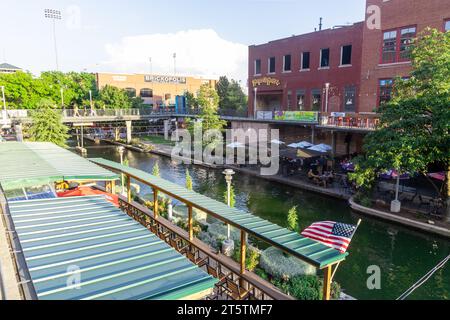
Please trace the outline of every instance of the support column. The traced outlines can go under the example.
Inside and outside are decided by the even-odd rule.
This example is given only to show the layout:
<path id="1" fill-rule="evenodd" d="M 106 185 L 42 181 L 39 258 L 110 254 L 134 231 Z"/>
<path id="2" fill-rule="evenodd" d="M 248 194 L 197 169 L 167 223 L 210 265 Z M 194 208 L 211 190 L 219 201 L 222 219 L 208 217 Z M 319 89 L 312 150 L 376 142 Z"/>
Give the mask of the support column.
<path id="1" fill-rule="evenodd" d="M 331 266 L 329 266 L 324 269 L 323 270 L 324 274 L 323 285 L 323 300 L 330 300 L 331 284 Z"/>
<path id="2" fill-rule="evenodd" d="M 193 236 L 193 209 L 191 205 L 189 205 L 188 208 L 188 226 L 189 236 L 189 240 L 192 241 L 194 237 Z"/>
<path id="3" fill-rule="evenodd" d="M 111 194 L 116 194 L 116 183 L 113 179 L 113 181 L 111 181 L 111 186 L 110 184 L 111 188 Z"/>
<path id="4" fill-rule="evenodd" d="M 315 127 L 313 124 L 312 128 L 311 141 L 312 144 L 315 144 Z"/>
<path id="5" fill-rule="evenodd" d="M 128 203 L 131 203 L 132 202 L 131 185 L 131 177 L 127 175 L 126 179 L 127 183 L 127 199 Z"/>
<path id="6" fill-rule="evenodd" d="M 20 123 L 15 126 L 16 138 L 16 140 L 19 142 L 23 142 L 23 141 L 22 124 Z"/>
<path id="7" fill-rule="evenodd" d="M 127 144 L 130 144 L 131 143 L 132 135 L 132 121 L 130 120 L 128 121 L 126 121 L 126 134 Z"/>
<path id="8" fill-rule="evenodd" d="M 165 140 L 169 140 L 169 120 L 164 120 L 164 138 Z"/>
<path id="9" fill-rule="evenodd" d="M 246 239 L 247 241 L 246 232 L 242 230 L 241 231 L 241 246 L 240 265 L 240 271 L 241 275 L 245 274 L 246 268 Z"/>

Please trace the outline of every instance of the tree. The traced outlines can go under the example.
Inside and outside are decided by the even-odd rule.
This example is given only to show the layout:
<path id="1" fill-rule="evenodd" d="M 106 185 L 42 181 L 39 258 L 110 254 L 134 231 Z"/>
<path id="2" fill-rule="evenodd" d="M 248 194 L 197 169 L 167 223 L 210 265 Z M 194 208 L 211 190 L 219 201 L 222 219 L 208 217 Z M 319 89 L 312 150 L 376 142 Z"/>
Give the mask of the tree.
<path id="1" fill-rule="evenodd" d="M 379 128 L 366 137 L 364 147 L 365 154 L 356 159 L 356 172 L 352 177 L 358 185 L 366 189 L 373 185 L 378 173 L 391 169 L 395 169 L 400 173 L 420 173 L 426 176 L 429 166 L 433 164 L 438 164 L 444 169 L 449 171 L 450 151 L 450 137 L 449 133 L 450 113 L 450 82 L 448 78 L 450 71 L 450 32 L 442 33 L 435 30 L 427 29 L 415 42 L 411 57 L 413 70 L 410 79 L 405 80 L 397 79 L 395 85 L 393 99 L 389 102 L 380 107 L 381 118 Z M 447 177 L 447 191 L 441 195 L 447 198 L 447 212 L 450 208 L 449 197 L 449 172 Z"/>
<path id="2" fill-rule="evenodd" d="M 185 93 L 186 103 L 187 109 L 192 112 L 192 111 L 196 110 L 198 106 L 198 102 L 193 93 L 192 93 L 188 91 Z"/>
<path id="3" fill-rule="evenodd" d="M 126 90 L 120 89 L 116 87 L 108 85 L 106 85 L 99 91 L 99 103 L 102 108 L 125 109 L 131 108 L 132 104 L 131 99 L 127 93 Z"/>
<path id="4" fill-rule="evenodd" d="M 47 142 L 51 142 L 59 146 L 66 147 L 66 141 L 68 137 L 68 129 L 62 122 L 61 114 L 56 110 L 54 108 L 55 103 L 48 99 L 44 99 L 37 105 L 37 109 L 31 113 L 32 118 L 32 122 L 29 133 L 31 141 Z"/>
<path id="5" fill-rule="evenodd" d="M 160 176 L 159 164 L 158 161 L 156 161 L 153 167 L 152 171 L 152 175 L 157 177 L 161 177 Z"/>
<path id="6" fill-rule="evenodd" d="M 234 115 L 244 115 L 247 105 L 248 100 L 239 83 L 232 79 L 231 83 L 226 76 L 222 76 L 219 80 L 216 85 L 216 89 L 219 96 L 219 109 L 220 113 L 224 113 Z"/>
<path id="7" fill-rule="evenodd" d="M 297 232 L 298 230 L 298 221 L 297 206 L 294 206 L 289 210 L 287 220 L 288 224 L 288 228 L 289 230 Z"/>
<path id="8" fill-rule="evenodd" d="M 189 169 L 186 169 L 186 180 L 185 185 L 188 190 L 193 190 L 193 184 L 192 179 L 189 172 Z"/>

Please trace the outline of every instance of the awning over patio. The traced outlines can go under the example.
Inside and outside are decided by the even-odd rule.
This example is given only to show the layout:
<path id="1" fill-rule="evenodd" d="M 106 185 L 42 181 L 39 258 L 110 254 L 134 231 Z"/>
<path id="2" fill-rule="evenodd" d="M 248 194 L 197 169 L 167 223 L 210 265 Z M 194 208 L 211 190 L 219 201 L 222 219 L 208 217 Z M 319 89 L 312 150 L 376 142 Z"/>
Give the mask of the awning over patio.
<path id="1" fill-rule="evenodd" d="M 0 184 L 4 190 L 47 184 L 55 181 L 70 180 L 75 180 L 82 181 L 84 180 L 97 181 L 117 180 L 119 176 L 108 170 L 104 169 L 81 157 L 67 150 L 50 143 L 30 142 L 21 143 L 17 142 L 4 142 L 0 144 L 0 162 L 1 166 L 0 175 Z"/>
<path id="2" fill-rule="evenodd" d="M 181 299 L 201 295 L 211 290 L 217 281 L 189 260 L 130 217 L 105 200 L 103 196 L 82 197 L 21 201 L 9 204 L 11 215 L 26 262 L 26 266 L 20 266 L 28 269 L 38 299 L 69 300 L 162 299 Z"/>
<path id="3" fill-rule="evenodd" d="M 226 223 L 242 230 L 284 251 L 321 269 L 337 263 L 345 259 L 348 253 L 342 253 L 321 243 L 302 236 L 299 233 L 288 230 L 277 225 L 246 212 L 230 207 L 223 203 L 212 199 L 173 183 L 140 170 L 126 166 L 121 165 L 115 162 L 99 158 L 91 159 L 90 160 L 111 170 L 117 170 L 139 181 L 143 181 L 160 191 L 174 198 L 201 210 L 221 220 Z"/>

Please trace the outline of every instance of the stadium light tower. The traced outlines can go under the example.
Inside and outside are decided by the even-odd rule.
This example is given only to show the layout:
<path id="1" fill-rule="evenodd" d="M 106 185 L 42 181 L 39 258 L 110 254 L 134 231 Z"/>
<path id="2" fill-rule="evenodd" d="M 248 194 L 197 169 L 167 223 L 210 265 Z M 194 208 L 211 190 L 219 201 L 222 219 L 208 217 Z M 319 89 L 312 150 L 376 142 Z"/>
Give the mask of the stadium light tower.
<path id="1" fill-rule="evenodd" d="M 61 20 L 62 18 L 61 11 L 52 9 L 46 9 L 45 8 L 44 13 L 45 18 L 51 19 L 53 22 L 53 30 L 54 46 L 55 54 L 56 70 L 59 71 L 58 54 L 57 47 L 56 28 L 56 20 Z"/>

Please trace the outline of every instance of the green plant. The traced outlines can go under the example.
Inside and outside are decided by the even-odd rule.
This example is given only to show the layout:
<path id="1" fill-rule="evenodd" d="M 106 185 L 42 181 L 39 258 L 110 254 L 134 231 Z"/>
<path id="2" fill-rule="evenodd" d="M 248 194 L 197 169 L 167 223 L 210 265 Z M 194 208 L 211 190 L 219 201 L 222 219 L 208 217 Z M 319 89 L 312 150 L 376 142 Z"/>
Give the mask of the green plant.
<path id="1" fill-rule="evenodd" d="M 316 274 L 316 269 L 312 265 L 305 262 L 295 257 L 291 256 L 286 256 L 284 252 L 274 247 L 270 247 L 261 253 L 260 263 L 260 267 L 272 276 L 279 278 L 286 279 L 292 278 L 299 275 L 312 275 Z"/>
<path id="2" fill-rule="evenodd" d="M 158 177 L 160 177 L 160 173 L 158 161 L 156 161 L 153 167 L 152 171 L 152 175 Z"/>
<path id="3" fill-rule="evenodd" d="M 186 178 L 185 185 L 188 190 L 193 190 L 193 184 L 192 179 L 189 172 L 189 169 L 186 168 Z"/>
<path id="4" fill-rule="evenodd" d="M 250 271 L 254 271 L 255 269 L 259 264 L 260 257 L 261 255 L 258 249 L 254 248 L 253 246 L 247 245 L 246 256 L 246 269 Z M 240 262 L 241 255 L 240 244 L 241 243 L 236 243 L 234 252 L 233 253 L 233 259 L 238 262 Z"/>
<path id="5" fill-rule="evenodd" d="M 230 188 L 230 207 L 235 207 L 235 193 L 233 185 L 231 185 Z M 224 195 L 224 200 L 227 205 L 228 203 L 228 192 L 229 191 L 225 190 Z"/>
<path id="6" fill-rule="evenodd" d="M 322 300 L 323 296 L 323 280 L 321 277 L 314 275 L 303 275 L 294 277 L 288 280 L 284 280 L 279 278 L 272 279 L 272 283 L 286 293 L 300 300 Z M 341 290 L 339 283 L 333 282 L 331 286 L 331 299 L 339 299 Z"/>
<path id="7" fill-rule="evenodd" d="M 297 206 L 294 206 L 289 210 L 287 218 L 288 225 L 288 229 L 292 231 L 297 232 L 298 230 L 298 219 Z"/>

